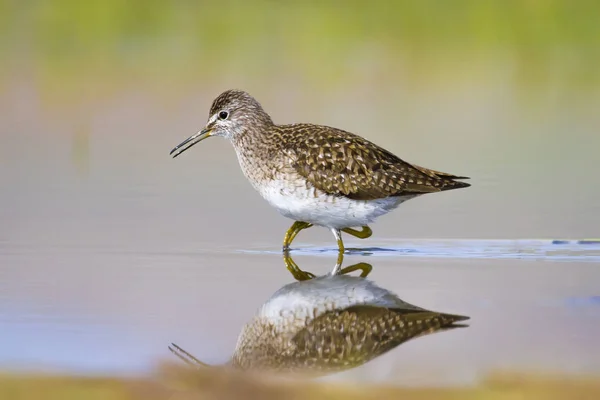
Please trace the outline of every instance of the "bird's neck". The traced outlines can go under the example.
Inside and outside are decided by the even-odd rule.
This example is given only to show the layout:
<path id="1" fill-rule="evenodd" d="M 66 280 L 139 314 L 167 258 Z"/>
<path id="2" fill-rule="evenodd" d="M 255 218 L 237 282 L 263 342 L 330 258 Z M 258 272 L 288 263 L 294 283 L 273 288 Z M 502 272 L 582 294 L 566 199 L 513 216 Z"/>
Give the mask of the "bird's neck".
<path id="1" fill-rule="evenodd" d="M 272 130 L 274 126 L 271 121 L 270 125 L 263 123 L 249 126 L 244 128 L 244 129 L 232 138 L 232 143 L 239 157 L 250 158 L 257 157 L 268 158 L 276 145 L 277 145 L 277 141 L 273 138 Z"/>

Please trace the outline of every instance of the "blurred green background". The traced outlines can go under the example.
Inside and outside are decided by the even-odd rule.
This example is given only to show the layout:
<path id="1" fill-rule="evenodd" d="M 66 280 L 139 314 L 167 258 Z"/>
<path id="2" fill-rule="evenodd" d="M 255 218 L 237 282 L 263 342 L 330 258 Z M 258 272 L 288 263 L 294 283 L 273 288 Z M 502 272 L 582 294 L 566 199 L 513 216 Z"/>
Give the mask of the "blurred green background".
<path id="1" fill-rule="evenodd" d="M 181 164 L 197 158 L 180 179 L 198 183 L 192 196 L 210 192 L 216 202 L 224 182 L 238 189 L 237 195 L 254 199 L 226 145 L 215 141 L 175 164 L 161 155 L 204 124 L 211 100 L 228 88 L 245 89 L 257 98 L 277 123 L 310 122 L 335 126 L 366 136 L 410 162 L 473 177 L 475 186 L 465 193 L 447 196 L 448 209 L 432 207 L 424 199 L 422 216 L 415 209 L 415 220 L 460 214 L 470 207 L 470 215 L 462 217 L 474 225 L 463 231 L 450 222 L 436 231 L 439 236 L 496 237 L 597 236 L 600 185 L 594 171 L 600 137 L 600 3 L 596 1 L 525 0 L 387 1 L 152 1 L 0 0 L 0 86 L 2 158 L 18 175 L 16 186 L 29 179 L 56 181 L 66 158 L 68 171 L 74 170 L 97 186 L 112 186 L 128 175 L 132 190 L 144 184 L 153 195 L 167 195 L 172 189 L 168 177 L 181 173 Z M 16 156 L 12 149 L 40 142 L 40 135 L 54 138 L 43 153 Z M 218 168 L 224 177 L 206 173 L 200 181 L 192 168 Z M 430 236 L 431 226 L 422 222 L 410 229 L 417 236 Z M 230 219 L 248 217 L 241 211 Z M 56 172 L 44 178 L 40 170 Z M 74 191 L 82 188 L 71 181 Z"/>
<path id="2" fill-rule="evenodd" d="M 289 80 L 315 93 L 342 89 L 349 82 L 362 82 L 378 89 L 392 91 L 391 85 L 400 81 L 404 89 L 417 81 L 438 85 L 446 81 L 469 80 L 475 74 L 485 74 L 495 63 L 511 70 L 511 78 L 528 90 L 542 91 L 548 82 L 555 82 L 564 96 L 580 89 L 597 91 L 600 66 L 600 4 L 596 1 L 531 0 L 377 1 L 254 1 L 58 0 L 34 1 L 1 0 L 0 5 L 0 45 L 3 83 L 17 76 L 27 76 L 55 97 L 77 100 L 125 85 L 145 85 L 166 95 L 186 89 L 192 81 L 214 83 L 224 77 L 243 77 L 273 86 Z"/>

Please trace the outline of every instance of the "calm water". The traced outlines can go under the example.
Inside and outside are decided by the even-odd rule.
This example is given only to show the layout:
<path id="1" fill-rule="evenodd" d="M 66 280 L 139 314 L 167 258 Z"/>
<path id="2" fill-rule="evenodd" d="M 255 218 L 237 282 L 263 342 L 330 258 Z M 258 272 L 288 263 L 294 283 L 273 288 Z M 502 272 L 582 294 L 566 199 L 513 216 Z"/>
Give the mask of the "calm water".
<path id="1" fill-rule="evenodd" d="M 293 26 L 283 24 L 273 32 L 260 31 L 256 43 L 228 37 L 232 56 L 211 56 L 204 47 L 185 59 L 190 41 L 179 42 L 177 30 L 160 39 L 148 34 L 143 41 L 122 41 L 116 50 L 142 48 L 130 58 L 113 55 L 118 77 L 93 50 L 111 52 L 103 37 L 83 36 L 81 47 L 68 47 L 62 37 L 48 43 L 23 34 L 29 25 L 14 23 L 9 40 L 29 45 L 16 46 L 0 80 L 0 369 L 61 369 L 76 373 L 141 373 L 151 370 L 160 359 L 173 359 L 166 346 L 173 341 L 208 363 L 224 363 L 233 350 L 240 328 L 277 289 L 291 281 L 278 249 L 290 222 L 273 211 L 244 180 L 228 142 L 216 139 L 206 141 L 174 160 L 167 156 L 171 148 L 203 127 L 212 98 L 232 86 L 250 91 L 278 123 L 311 122 L 335 126 L 364 135 L 408 161 L 430 168 L 472 177 L 472 188 L 424 196 L 410 201 L 372 226 L 375 235 L 365 241 L 347 238 L 347 246 L 359 249 L 346 256 L 346 264 L 366 260 L 375 267 L 369 278 L 409 302 L 433 310 L 470 316 L 468 327 L 412 340 L 362 367 L 327 378 L 404 384 L 467 383 L 488 372 L 503 369 L 600 373 L 600 244 L 552 244 L 551 239 L 579 239 L 600 237 L 600 181 L 598 171 L 600 140 L 600 89 L 591 66 L 586 78 L 579 76 L 596 58 L 579 48 L 563 53 L 535 53 L 542 58 L 529 65 L 509 51 L 480 52 L 475 42 L 472 59 L 461 53 L 427 51 L 429 43 L 445 49 L 445 42 L 426 35 L 410 49 L 374 37 L 340 46 L 311 31 L 321 45 L 305 65 L 284 50 L 295 44 L 308 53 L 313 45 L 285 41 L 296 36 Z M 320 274 L 330 271 L 336 259 L 330 232 L 315 227 L 298 235 L 294 257 L 301 268 Z M 168 27 L 197 27 L 185 12 Z M 49 28 L 64 14 L 45 12 Z M 46 58 L 43 45 L 56 50 L 55 58 Z M 246 56 L 260 50 L 262 55 L 245 64 Z M 176 75 L 182 71 L 189 73 L 180 82 Z"/>

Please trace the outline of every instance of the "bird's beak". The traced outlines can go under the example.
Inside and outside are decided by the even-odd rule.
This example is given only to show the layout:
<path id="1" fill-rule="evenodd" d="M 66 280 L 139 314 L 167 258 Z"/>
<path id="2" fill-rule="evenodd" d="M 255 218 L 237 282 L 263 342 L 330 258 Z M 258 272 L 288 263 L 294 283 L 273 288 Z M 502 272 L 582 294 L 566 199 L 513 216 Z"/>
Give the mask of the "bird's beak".
<path id="1" fill-rule="evenodd" d="M 170 154 L 174 158 L 190 148 L 201 141 L 211 136 L 212 126 L 208 126 L 203 129 L 197 133 L 188 138 L 171 150 Z"/>

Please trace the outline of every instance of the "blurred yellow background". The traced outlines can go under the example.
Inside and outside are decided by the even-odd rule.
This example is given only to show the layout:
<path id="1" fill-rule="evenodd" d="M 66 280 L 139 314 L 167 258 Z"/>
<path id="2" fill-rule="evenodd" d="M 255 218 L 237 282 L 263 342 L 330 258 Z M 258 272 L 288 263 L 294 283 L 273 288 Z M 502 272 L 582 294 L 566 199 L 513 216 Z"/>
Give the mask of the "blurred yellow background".
<path id="1" fill-rule="evenodd" d="M 3 82 L 22 76 L 32 79 L 54 99 L 62 96 L 75 101 L 115 87 L 143 85 L 166 95 L 200 85 L 221 86 L 223 82 L 250 81 L 263 90 L 274 90 L 282 85 L 311 93 L 314 98 L 321 92 L 362 85 L 386 96 L 398 90 L 410 90 L 413 85 L 435 85 L 467 82 L 480 75 L 504 68 L 510 70 L 510 80 L 528 90 L 547 91 L 550 84 L 563 95 L 572 95 L 574 90 L 597 91 L 600 66 L 600 30 L 598 22 L 600 6 L 596 1 L 533 0 L 375 1 L 220 1 L 68 0 L 20 1 L 2 0 L 0 4 L 0 26 Z"/>

